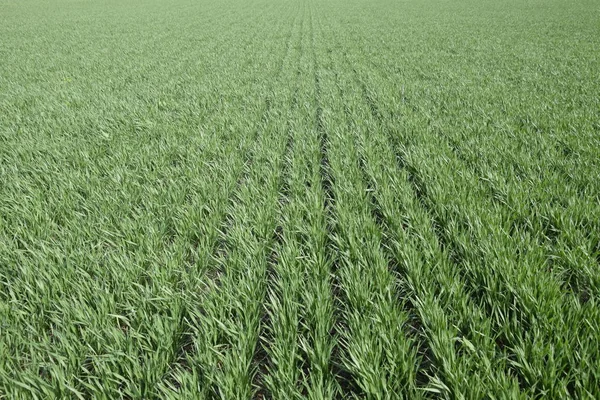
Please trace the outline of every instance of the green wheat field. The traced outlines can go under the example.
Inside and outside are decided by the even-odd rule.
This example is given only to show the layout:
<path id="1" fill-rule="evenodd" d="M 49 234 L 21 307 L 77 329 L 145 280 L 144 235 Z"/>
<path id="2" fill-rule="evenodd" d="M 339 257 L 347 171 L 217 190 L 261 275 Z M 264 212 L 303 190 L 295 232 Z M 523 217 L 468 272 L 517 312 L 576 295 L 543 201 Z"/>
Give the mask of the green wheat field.
<path id="1" fill-rule="evenodd" d="M 600 2 L 589 0 L 0 0 L 0 399 L 535 399 L 600 399 Z"/>

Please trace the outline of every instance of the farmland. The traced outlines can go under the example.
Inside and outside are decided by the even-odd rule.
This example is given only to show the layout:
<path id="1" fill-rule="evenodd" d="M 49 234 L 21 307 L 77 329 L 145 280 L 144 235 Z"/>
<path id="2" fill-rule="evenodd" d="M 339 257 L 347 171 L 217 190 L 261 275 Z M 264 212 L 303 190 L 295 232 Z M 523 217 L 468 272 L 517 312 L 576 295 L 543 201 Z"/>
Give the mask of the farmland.
<path id="1" fill-rule="evenodd" d="M 594 0 L 485 0 L 165 0 L 97 1 L 75 0 L 0 0 L 0 399 L 167 399 L 500 398 L 600 398 L 600 5 Z"/>

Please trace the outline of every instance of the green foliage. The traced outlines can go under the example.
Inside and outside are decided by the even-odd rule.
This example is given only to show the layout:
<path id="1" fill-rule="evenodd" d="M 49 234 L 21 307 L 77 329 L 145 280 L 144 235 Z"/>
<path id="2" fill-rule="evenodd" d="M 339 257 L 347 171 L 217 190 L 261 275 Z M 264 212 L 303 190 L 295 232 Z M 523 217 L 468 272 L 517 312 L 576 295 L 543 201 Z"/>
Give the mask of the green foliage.
<path id="1" fill-rule="evenodd" d="M 446 398 L 451 399 L 600 398 L 600 80 L 598 7 L 593 1 L 550 1 L 326 0 L 76 1 L 0 0 L 0 399 L 127 398 L 222 399 Z"/>

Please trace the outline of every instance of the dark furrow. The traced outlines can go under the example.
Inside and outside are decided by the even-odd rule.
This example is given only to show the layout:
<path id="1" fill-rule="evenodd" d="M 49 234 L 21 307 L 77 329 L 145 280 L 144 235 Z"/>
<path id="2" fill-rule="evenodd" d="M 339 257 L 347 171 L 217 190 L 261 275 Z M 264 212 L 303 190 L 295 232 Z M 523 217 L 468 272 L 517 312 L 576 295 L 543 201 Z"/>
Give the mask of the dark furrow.
<path id="1" fill-rule="evenodd" d="M 360 79 L 358 72 L 354 69 L 355 82 L 361 87 L 362 97 L 367 104 L 371 115 L 380 129 L 384 131 L 397 164 L 397 169 L 405 171 L 412 193 L 431 224 L 431 228 L 441 253 L 445 255 L 463 279 L 465 274 L 461 267 L 466 257 L 460 248 L 444 230 L 445 222 L 433 209 L 427 186 L 416 169 L 407 163 L 404 157 L 397 149 L 401 146 L 396 138 L 385 126 L 382 114 L 379 110 L 377 103 L 369 92 L 364 82 Z M 422 365 L 418 372 L 418 378 L 423 387 L 427 387 L 427 382 L 431 382 L 431 377 L 435 377 L 439 367 L 435 362 L 436 357 L 428 340 L 420 341 L 419 353 L 422 357 Z M 408 296 L 409 307 L 409 315 L 418 314 L 417 306 L 412 296 Z M 414 321 L 418 324 L 416 328 L 423 338 L 426 338 L 425 329 L 418 316 Z M 386 225 L 382 223 L 381 228 L 384 233 L 383 240 L 388 240 L 393 234 Z M 474 294 L 466 291 L 466 297 L 475 300 L 480 300 L 484 294 L 479 292 Z M 460 356 L 464 351 L 458 340 L 455 344 L 455 354 Z M 368 182 L 369 180 L 364 161 L 362 160 L 363 178 Z M 392 247 L 387 243 L 384 250 L 393 257 Z M 457 334 L 462 338 L 463 327 L 456 327 L 458 330 Z M 379 207 L 375 196 L 371 194 L 374 206 Z M 478 302 L 474 301 L 473 305 L 477 306 Z M 408 271 L 402 271 L 405 275 Z"/>
<path id="2" fill-rule="evenodd" d="M 331 262 L 332 284 L 332 296 L 337 307 L 334 308 L 334 320 L 332 336 L 338 337 L 340 332 L 345 330 L 340 313 L 342 301 L 340 291 L 340 284 L 337 278 L 338 274 L 336 272 L 339 268 L 339 261 L 336 255 L 337 250 L 332 239 L 336 229 L 334 212 L 335 204 L 335 196 L 333 190 L 335 182 L 331 172 L 331 167 L 328 154 L 329 140 L 323 117 L 323 109 L 320 101 L 322 91 L 319 74 L 319 65 L 316 52 L 314 19 L 311 9 L 311 38 L 314 70 L 315 92 L 315 104 L 316 110 L 315 125 L 320 137 L 321 157 L 322 190 L 325 195 L 325 210 L 327 217 L 327 235 L 326 248 Z M 336 345 L 332 353 L 332 372 L 341 388 L 339 396 L 343 393 L 351 394 L 360 392 L 352 376 L 343 366 L 340 347 Z"/>
<path id="3" fill-rule="evenodd" d="M 172 356 L 169 356 L 168 365 L 162 376 L 158 378 L 156 383 L 159 383 L 170 380 L 169 376 L 172 371 L 179 368 L 187 369 L 186 354 L 190 351 L 191 331 L 189 327 L 186 323 L 188 315 L 187 310 L 184 305 L 176 318 L 177 324 L 175 332 L 171 338 Z M 84 362 L 87 368 L 81 368 L 76 378 L 79 382 L 83 382 L 88 379 L 93 378 L 93 364 L 88 357 Z M 167 221 L 168 225 L 168 232 L 164 240 L 165 245 L 165 249 L 171 249 L 175 247 L 176 233 L 171 221 Z M 192 268 L 198 261 L 193 251 L 187 250 L 187 255 L 183 261 L 183 269 L 189 273 L 193 273 Z M 152 276 L 148 271 L 141 269 L 137 279 L 137 283 L 142 286 L 149 286 L 153 285 Z M 250 43 L 255 40 L 262 30 L 256 29 L 252 34 L 247 37 L 246 42 Z M 77 385 L 78 390 L 86 397 L 88 393 L 88 389 L 86 385 Z M 146 388 L 141 388 L 142 393 L 147 392 L 150 397 L 154 388 L 150 387 Z M 128 326 L 123 324 L 122 329 L 127 335 Z M 198 248 L 198 243 L 191 242 L 191 248 Z M 156 42 L 157 46 L 164 39 Z"/>
<path id="4" fill-rule="evenodd" d="M 397 135 L 393 135 L 388 129 L 384 129 L 393 150 L 396 156 L 397 165 L 398 169 L 406 171 L 409 182 L 416 197 L 431 221 L 432 227 L 443 252 L 447 252 L 452 262 L 459 267 L 463 263 L 464 255 L 460 249 L 444 231 L 445 222 L 440 218 L 432 207 L 426 184 L 421 178 L 417 170 L 411 165 L 407 163 L 404 156 L 397 150 L 408 143 L 400 143 Z M 365 83 L 358 77 L 358 73 L 354 68 L 355 77 L 355 81 L 359 84 L 364 98 L 370 110 L 373 117 L 378 123 L 380 127 L 384 126 L 382 115 L 378 108 L 377 104 L 369 93 Z"/>
<path id="5" fill-rule="evenodd" d="M 212 258 L 218 261 L 225 261 L 227 258 L 227 251 L 226 253 L 228 231 L 233 223 L 233 217 L 230 209 L 221 227 L 219 244 L 213 254 Z M 248 178 L 249 172 L 253 164 L 254 156 L 252 148 L 246 154 L 244 164 L 243 172 L 236 183 L 236 189 L 233 196 L 229 199 L 228 204 L 230 205 L 234 203 L 239 193 L 238 189 L 244 185 Z M 270 90 L 265 100 L 265 109 L 262 115 L 259 127 L 254 133 L 253 142 L 256 146 L 259 132 L 266 124 L 273 107 L 272 94 Z M 286 52 L 284 56 L 280 58 L 276 72 L 274 81 L 277 81 L 282 74 L 285 61 L 289 56 L 291 51 L 291 39 L 293 32 L 293 27 L 297 18 L 295 17 L 290 29 L 286 38 Z"/>
<path id="6" fill-rule="evenodd" d="M 395 139 L 394 148 L 400 163 L 409 174 L 411 184 L 423 207 L 432 218 L 433 223 L 441 227 L 446 226 L 446 219 L 437 215 L 432 199 L 429 194 L 426 186 L 415 168 L 407 163 L 398 149 L 403 147 Z M 520 389 L 523 393 L 532 392 L 531 381 L 535 379 L 524 367 L 518 367 L 517 354 L 502 352 L 508 359 L 508 364 L 506 368 L 506 374 L 516 378 Z M 468 284 L 470 297 L 474 299 L 475 304 L 480 305 L 488 317 L 494 317 L 494 311 L 486 300 L 488 295 L 485 287 L 475 284 L 472 278 L 465 273 L 463 268 L 459 268 L 459 274 Z M 441 243 L 449 250 L 456 265 L 463 265 L 466 260 L 466 256 L 458 243 L 454 241 L 453 237 L 440 229 L 435 231 Z M 520 315 L 516 309 L 510 309 L 508 319 L 516 319 L 521 331 L 526 332 L 530 331 L 530 327 L 535 326 L 535 317 L 531 315 Z M 496 335 L 496 343 L 497 347 L 501 352 L 507 343 L 514 343 L 501 328 L 501 322 L 494 320 L 492 324 L 492 330 Z M 464 232 L 469 232 L 469 227 L 465 225 L 459 228 Z M 576 391 L 573 386 L 569 391 L 574 394 Z M 484 257 L 484 254 L 475 254 L 476 257 Z"/>
<path id="7" fill-rule="evenodd" d="M 381 211 L 381 207 L 377 199 L 373 194 L 376 189 L 375 184 L 368 174 L 366 169 L 364 155 L 359 151 L 359 161 L 362 178 L 368 188 L 371 213 L 373 219 L 376 223 L 382 233 L 382 239 L 380 245 L 381 252 L 388 258 L 389 270 L 400 280 L 398 289 L 397 298 L 398 303 L 401 304 L 408 317 L 408 326 L 410 329 L 406 332 L 407 336 L 413 339 L 415 343 L 418 343 L 417 349 L 417 353 L 421 358 L 420 366 L 417 370 L 417 382 L 420 386 L 425 387 L 429 381 L 429 377 L 434 375 L 434 355 L 425 338 L 425 328 L 419 316 L 412 298 L 404 292 L 403 286 L 407 283 L 401 278 L 406 275 L 406 271 L 402 269 L 393 254 L 393 246 L 390 242 L 390 238 L 393 236 L 385 217 Z"/>
<path id="8" fill-rule="evenodd" d="M 508 195 L 491 180 L 487 179 L 479 163 L 467 154 L 457 140 L 440 129 L 435 132 L 448 146 L 457 159 L 469 169 L 485 189 L 490 200 L 505 210 L 510 209 L 511 213 L 511 221 L 508 233 L 516 240 L 524 233 L 534 237 L 539 246 L 548 248 L 547 252 L 548 266 L 547 271 L 557 277 L 559 276 L 551 271 L 555 269 L 567 272 L 560 274 L 560 283 L 563 289 L 579 300 L 580 304 L 585 304 L 590 298 L 589 293 L 594 286 L 594 276 L 579 271 L 568 265 L 569 261 L 564 261 L 555 256 L 553 251 L 559 244 L 559 239 L 563 233 L 551 212 L 542 214 L 536 209 L 534 201 L 517 204 L 510 202 Z M 571 250 L 578 244 L 568 244 L 566 249 Z M 587 230 L 578 225 L 577 230 Z M 519 165 L 514 166 L 520 169 Z"/>
<path id="9" fill-rule="evenodd" d="M 218 289 L 220 280 L 220 271 L 216 267 L 226 261 L 228 256 L 227 249 L 227 232 L 229 228 L 233 224 L 233 220 L 230 207 L 226 207 L 230 210 L 223 210 L 225 213 L 220 224 L 221 228 L 215 241 L 210 254 L 207 254 L 206 264 L 207 268 L 204 272 L 204 278 L 212 283 L 210 285 L 204 284 L 204 291 L 211 285 Z M 189 358 L 193 353 L 193 326 L 191 322 L 190 316 L 186 310 L 181 317 L 180 334 L 175 340 L 179 349 L 169 371 L 184 370 L 190 371 Z M 252 163 L 253 154 L 250 147 L 246 152 L 245 157 L 245 161 L 238 176 L 235 186 L 227 199 L 223 204 L 229 205 L 233 203 L 240 189 L 247 179 L 248 171 Z M 172 375 L 167 380 L 171 387 L 177 388 L 178 384 Z M 257 135 L 255 135 L 253 141 L 253 145 L 256 145 L 257 139 Z"/>
<path id="10" fill-rule="evenodd" d="M 227 210 L 218 230 L 218 236 L 211 253 L 206 261 L 206 265 L 218 266 L 224 264 L 228 257 L 228 251 L 227 232 L 233 223 L 233 219 L 231 206 L 235 201 L 240 189 L 247 181 L 254 157 L 254 148 L 257 144 L 259 129 L 255 130 L 251 143 L 244 154 L 244 162 L 233 189 L 224 204 L 227 204 Z M 174 342 L 174 346 L 180 348 L 169 371 L 185 370 L 190 372 L 189 360 L 193 353 L 193 325 L 187 312 L 183 312 L 180 321 L 181 332 Z M 286 53 L 280 60 L 276 72 L 276 78 L 282 75 L 285 59 L 289 56 L 294 23 L 293 22 L 286 38 Z M 210 268 L 205 271 L 205 278 L 212 283 L 204 288 L 211 285 L 215 288 L 219 288 L 220 272 L 217 268 Z M 272 97 L 266 97 L 265 102 L 265 109 L 261 118 L 260 126 L 264 126 L 267 122 L 267 118 L 273 107 Z M 173 374 L 166 373 L 170 376 L 166 379 L 170 387 L 177 388 L 179 384 Z M 258 353 L 255 357 L 261 357 Z M 261 348 L 260 344 L 257 349 Z"/>
<path id="11" fill-rule="evenodd" d="M 287 140 L 285 150 L 284 163 L 280 181 L 278 220 L 279 222 L 273 231 L 269 253 L 267 261 L 265 296 L 269 293 L 269 288 L 273 287 L 275 278 L 274 265 L 280 261 L 277 249 L 283 245 L 284 237 L 284 230 L 282 220 L 283 209 L 288 202 L 289 192 L 289 182 L 291 157 L 294 146 L 292 125 L 288 123 L 287 134 Z M 262 302 L 263 305 L 261 315 L 260 331 L 252 363 L 255 367 L 256 372 L 253 377 L 253 386 L 256 390 L 253 397 L 255 399 L 271 398 L 272 396 L 265 384 L 265 378 L 268 374 L 270 368 L 272 367 L 268 353 L 266 349 L 269 344 L 268 328 L 271 324 L 271 322 L 264 298 Z M 298 90 L 297 87 L 293 90 L 290 109 L 292 113 L 298 102 Z M 297 42 L 301 43 L 304 29 L 304 16 L 300 16 L 300 36 Z M 288 56 L 292 47 L 291 40 L 293 27 L 288 38 Z M 280 72 L 282 76 L 284 62 L 282 58 Z M 293 64 L 297 64 L 301 54 L 298 51 L 298 60 Z M 298 17 L 296 17 L 292 26 L 294 26 Z"/>
<path id="12" fill-rule="evenodd" d="M 373 194 L 376 189 L 375 184 L 368 176 L 367 170 L 363 153 L 359 150 L 359 166 L 363 180 L 367 187 L 370 209 L 372 217 L 382 232 L 382 240 L 380 244 L 381 252 L 386 255 L 389 265 L 389 270 L 401 279 L 399 290 L 402 290 L 402 285 L 404 282 L 401 277 L 405 275 L 392 253 L 392 246 L 389 240 L 392 235 L 389 228 L 378 201 Z M 426 341 L 421 339 L 425 336 L 424 331 L 424 327 L 419 317 L 411 298 L 403 295 L 400 291 L 397 295 L 398 303 L 403 305 L 403 309 L 407 314 L 411 329 L 407 333 L 411 337 L 419 344 L 418 349 L 418 354 L 422 356 L 425 363 L 423 368 L 417 368 L 419 383 L 425 383 L 429 380 L 427 377 L 432 370 L 432 352 Z M 374 101 L 370 100 L 366 102 L 372 117 L 376 120 L 380 127 L 382 126 L 382 118 L 377 106 Z M 360 85 L 364 98 L 367 98 L 367 88 L 358 78 L 358 74 L 356 70 L 352 69 L 355 76 L 354 81 Z M 347 108 L 345 111 L 349 126 L 347 131 L 351 132 L 357 130 L 352 128 L 350 122 L 352 118 Z M 403 297 L 406 301 L 402 301 Z"/>
<path id="13" fill-rule="evenodd" d="M 412 166 L 406 164 L 403 156 L 397 152 L 397 140 L 390 134 L 389 130 L 383 128 L 384 124 L 382 114 L 377 104 L 370 94 L 366 85 L 359 77 L 358 71 L 353 67 L 354 80 L 360 87 L 363 98 L 367 104 L 372 117 L 385 132 L 388 139 L 392 145 L 398 169 L 407 171 L 408 180 L 417 199 L 428 215 L 442 252 L 451 247 L 442 228 L 442 223 L 427 203 L 427 191 L 426 187 Z M 422 357 L 423 366 L 417 370 L 419 383 L 427 384 L 429 377 L 434 375 L 433 353 L 426 340 L 418 339 L 425 337 L 424 326 L 418 315 L 412 298 L 408 297 L 405 306 L 411 325 L 412 330 L 411 334 L 419 345 L 418 352 Z M 388 241 L 392 234 L 389 229 L 381 212 L 379 211 L 380 207 L 375 197 L 371 192 L 370 196 L 375 215 L 375 219 L 383 232 L 383 240 L 382 249 L 391 261 L 395 259 L 391 253 L 391 245 Z M 363 178 L 370 189 L 374 190 L 373 182 L 367 176 L 364 160 L 361 155 L 361 169 L 363 173 Z M 454 257 L 455 251 L 449 251 L 450 258 L 457 266 L 461 261 Z M 402 277 L 405 273 L 396 265 L 395 271 Z M 346 62 L 350 62 L 346 55 Z"/>
<path id="14" fill-rule="evenodd" d="M 270 359 L 266 350 L 269 342 L 267 330 L 271 323 L 266 307 L 263 307 L 261 318 L 261 332 L 259 336 L 259 342 L 256 347 L 253 363 L 256 367 L 256 373 L 253 380 L 253 386 L 257 388 L 254 398 L 259 399 L 271 397 L 264 383 L 264 376 L 266 376 L 271 366 Z M 274 272 L 274 265 L 280 261 L 277 249 L 283 245 L 284 237 L 284 231 L 283 224 L 279 222 L 273 231 L 270 249 L 267 262 L 266 281 L 266 286 L 265 293 L 268 293 L 269 289 L 274 286 L 275 273 Z M 285 152 L 286 156 L 281 177 L 281 187 L 278 205 L 279 205 L 279 213 L 278 222 L 282 220 L 283 209 L 287 203 L 289 194 L 290 158 L 293 151 L 294 144 L 290 124 L 287 135 L 288 135 Z"/>

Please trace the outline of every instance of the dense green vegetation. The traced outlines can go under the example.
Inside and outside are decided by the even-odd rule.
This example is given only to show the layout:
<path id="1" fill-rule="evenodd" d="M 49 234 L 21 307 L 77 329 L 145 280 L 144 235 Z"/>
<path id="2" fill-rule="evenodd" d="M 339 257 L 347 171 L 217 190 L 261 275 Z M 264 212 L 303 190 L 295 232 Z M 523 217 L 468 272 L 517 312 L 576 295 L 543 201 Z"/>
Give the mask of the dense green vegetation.
<path id="1" fill-rule="evenodd" d="M 0 399 L 301 398 L 454 398 L 600 398 L 600 7 L 596 1 L 352 0 L 107 0 L 0 0 Z"/>

